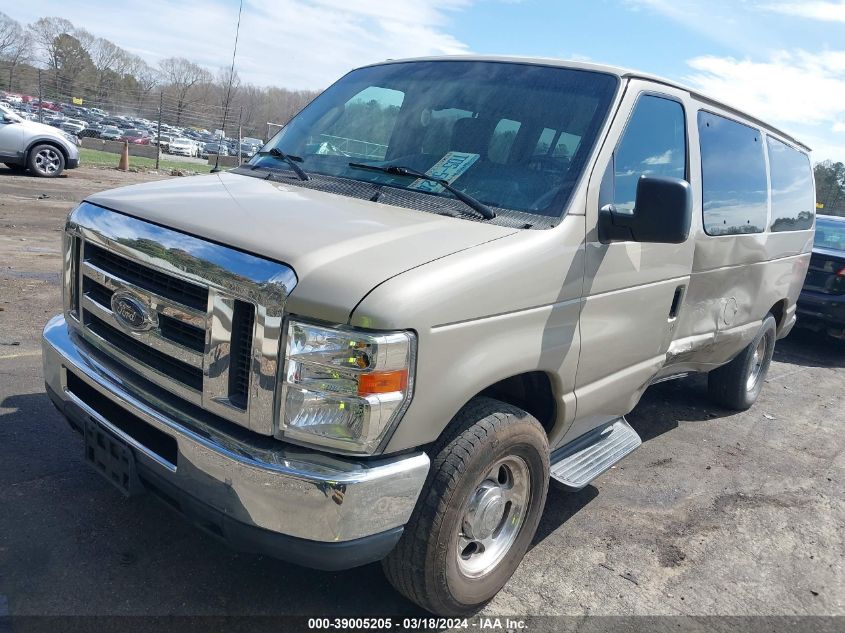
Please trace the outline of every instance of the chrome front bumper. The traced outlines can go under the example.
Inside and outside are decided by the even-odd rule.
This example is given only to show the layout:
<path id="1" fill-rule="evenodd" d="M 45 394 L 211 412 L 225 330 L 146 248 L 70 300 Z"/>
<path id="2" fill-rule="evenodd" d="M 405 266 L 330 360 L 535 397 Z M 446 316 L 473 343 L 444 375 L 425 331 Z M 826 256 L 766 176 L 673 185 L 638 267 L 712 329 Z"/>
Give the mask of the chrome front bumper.
<path id="1" fill-rule="evenodd" d="M 71 421 L 88 415 L 133 447 L 139 469 L 149 481 L 162 482 L 171 497 L 173 491 L 206 508 L 230 525 L 257 529 L 263 537 L 275 535 L 294 538 L 288 545 L 354 544 L 380 534 L 392 534 L 383 542 L 395 543 L 414 508 L 429 470 L 429 457 L 423 452 L 372 460 L 344 459 L 287 445 L 275 439 L 259 436 L 208 415 L 197 407 L 177 408 L 167 396 L 90 346 L 69 329 L 63 316 L 54 317 L 45 327 L 42 339 L 45 383 L 56 404 Z M 103 407 L 85 401 L 85 395 L 95 392 L 100 402 L 108 400 L 110 412 L 115 405 L 152 428 L 175 439 L 177 450 L 175 464 L 108 420 Z M 85 383 L 80 396 L 68 387 L 70 374 L 71 385 Z M 339 560 L 330 565 L 314 564 L 323 567 L 341 568 L 346 566 Z M 357 564 L 369 561 L 353 555 L 350 560 Z M 302 557 L 280 555 L 301 562 Z M 371 559 L 377 552 L 363 555 Z"/>

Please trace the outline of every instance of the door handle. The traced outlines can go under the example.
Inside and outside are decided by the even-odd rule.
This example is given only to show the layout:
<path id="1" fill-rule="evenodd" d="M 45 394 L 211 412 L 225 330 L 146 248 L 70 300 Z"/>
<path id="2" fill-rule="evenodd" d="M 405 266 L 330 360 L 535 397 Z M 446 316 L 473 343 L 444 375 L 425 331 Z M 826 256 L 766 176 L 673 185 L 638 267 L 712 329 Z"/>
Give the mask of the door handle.
<path id="1" fill-rule="evenodd" d="M 671 322 L 677 319 L 683 300 L 686 288 L 686 285 L 680 285 L 676 287 L 673 298 L 669 313 L 668 321 Z"/>

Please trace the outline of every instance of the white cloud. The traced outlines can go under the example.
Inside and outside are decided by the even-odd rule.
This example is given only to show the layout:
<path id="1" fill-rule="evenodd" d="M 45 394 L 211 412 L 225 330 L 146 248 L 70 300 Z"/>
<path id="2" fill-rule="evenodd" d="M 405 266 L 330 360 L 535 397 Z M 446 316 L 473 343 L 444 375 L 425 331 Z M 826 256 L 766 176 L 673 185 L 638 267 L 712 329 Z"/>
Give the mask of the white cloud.
<path id="1" fill-rule="evenodd" d="M 663 165 L 670 164 L 672 159 L 673 150 L 670 149 L 662 154 L 654 156 L 648 157 L 642 161 L 644 164 L 651 165 Z"/>
<path id="2" fill-rule="evenodd" d="M 746 109 L 764 119 L 783 122 L 816 124 L 833 122 L 845 115 L 845 51 L 828 51 L 813 53 L 799 50 L 793 52 L 781 51 L 774 54 L 766 61 L 710 56 L 701 56 L 687 62 L 696 72 L 684 79 L 709 95 Z"/>
<path id="3" fill-rule="evenodd" d="M 845 51 L 826 51 L 815 53 L 799 50 L 776 52 L 766 61 L 702 55 L 687 62 L 695 72 L 684 80 L 705 94 L 740 108 L 764 120 L 787 130 L 802 129 L 807 133 L 796 135 L 822 153 L 836 153 L 840 159 L 845 158 L 845 144 L 829 138 L 828 133 L 842 129 L 845 118 Z"/>
<path id="4" fill-rule="evenodd" d="M 748 54 L 752 54 L 770 45 L 770 34 L 763 32 L 758 25 L 758 16 L 753 13 L 748 3 L 744 0 L 622 0 L 629 10 L 637 11 L 644 10 L 661 16 L 730 50 L 738 50 Z M 682 37 L 681 32 L 667 33 L 667 37 Z"/>
<path id="5" fill-rule="evenodd" d="M 819 1 L 805 0 L 800 2 L 780 2 L 762 5 L 761 8 L 778 13 L 823 21 L 834 22 L 845 22 L 845 0 L 835 1 Z"/>
<path id="6" fill-rule="evenodd" d="M 248 82 L 297 88 L 323 88 L 354 67 L 391 58 L 468 52 L 468 46 L 448 33 L 450 21 L 456 12 L 470 5 L 473 0 L 392 0 L 388 3 L 377 0 L 245 0 L 241 29 L 237 65 L 241 77 Z M 66 0 L 38 0 L 4 10 L 18 20 L 30 22 L 44 15 L 61 16 L 140 55 L 153 64 L 168 56 L 185 56 L 213 70 L 230 64 L 238 5 L 222 0 L 138 0 L 74 2 L 71 8 Z"/>

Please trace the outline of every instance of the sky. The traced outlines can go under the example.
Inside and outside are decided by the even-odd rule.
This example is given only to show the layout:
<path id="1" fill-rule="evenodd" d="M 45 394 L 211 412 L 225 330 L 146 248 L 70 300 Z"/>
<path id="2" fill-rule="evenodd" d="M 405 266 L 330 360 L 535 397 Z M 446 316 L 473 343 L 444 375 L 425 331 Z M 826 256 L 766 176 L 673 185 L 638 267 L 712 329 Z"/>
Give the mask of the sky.
<path id="1" fill-rule="evenodd" d="M 753 114 L 789 132 L 814 149 L 814 160 L 845 160 L 845 0 L 244 0 L 237 68 L 244 82 L 293 88 L 324 88 L 353 67 L 386 59 L 425 55 L 478 53 L 552 57 L 595 61 L 632 68 L 674 79 Z M 170 56 L 183 56 L 215 70 L 230 64 L 239 0 L 32 0 L 2 9 L 24 24 L 46 15 L 62 16 L 97 35 L 107 38 L 153 63 Z"/>

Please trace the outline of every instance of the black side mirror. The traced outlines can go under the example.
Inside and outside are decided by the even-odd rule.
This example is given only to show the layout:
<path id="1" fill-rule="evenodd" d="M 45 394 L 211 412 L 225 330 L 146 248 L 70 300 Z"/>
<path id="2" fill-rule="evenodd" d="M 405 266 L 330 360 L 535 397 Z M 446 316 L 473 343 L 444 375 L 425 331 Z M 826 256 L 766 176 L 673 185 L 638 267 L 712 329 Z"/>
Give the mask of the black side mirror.
<path id="1" fill-rule="evenodd" d="M 628 241 L 677 244 L 686 241 L 689 235 L 692 215 L 692 194 L 690 184 L 684 180 L 673 178 L 646 176 L 641 176 L 637 184 L 636 198 L 633 212 L 624 212 L 619 210 L 611 203 L 600 208 L 598 223 L 599 238 L 602 243 L 609 243 L 615 241 Z"/>

